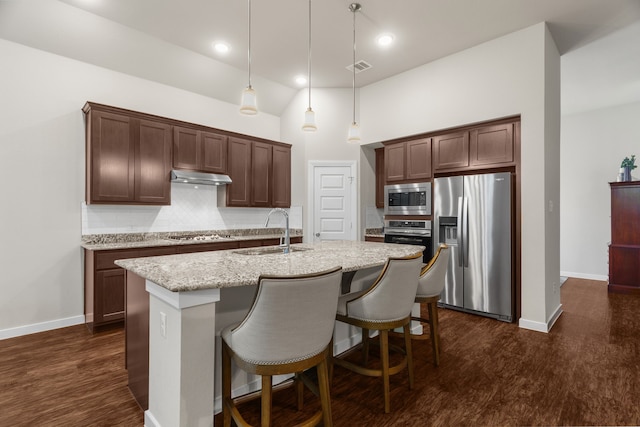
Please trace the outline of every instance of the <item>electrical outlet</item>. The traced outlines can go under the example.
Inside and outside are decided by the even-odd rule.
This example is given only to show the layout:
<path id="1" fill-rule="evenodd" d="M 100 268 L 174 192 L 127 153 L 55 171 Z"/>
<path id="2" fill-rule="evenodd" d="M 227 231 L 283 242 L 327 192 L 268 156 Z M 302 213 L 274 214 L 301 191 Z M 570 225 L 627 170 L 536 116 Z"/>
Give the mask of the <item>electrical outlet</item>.
<path id="1" fill-rule="evenodd" d="M 555 283 L 553 285 L 553 293 L 556 294 L 558 293 L 558 285 L 559 284 Z"/>
<path id="2" fill-rule="evenodd" d="M 160 328 L 161 336 L 164 338 L 166 338 L 166 328 L 167 318 L 166 313 L 162 312 L 160 312 Z"/>

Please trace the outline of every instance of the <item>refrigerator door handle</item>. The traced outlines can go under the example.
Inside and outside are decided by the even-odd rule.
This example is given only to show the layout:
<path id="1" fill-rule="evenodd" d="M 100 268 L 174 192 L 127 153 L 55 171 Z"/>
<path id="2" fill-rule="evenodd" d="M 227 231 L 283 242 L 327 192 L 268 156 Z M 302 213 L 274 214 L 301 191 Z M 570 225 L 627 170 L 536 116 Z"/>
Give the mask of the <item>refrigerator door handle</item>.
<path id="1" fill-rule="evenodd" d="M 458 201 L 457 228 L 457 234 L 456 238 L 458 254 L 458 267 L 462 267 L 463 260 L 462 251 L 462 239 L 463 233 L 462 229 L 463 219 L 463 197 L 458 197 Z"/>
<path id="2" fill-rule="evenodd" d="M 464 263 L 465 268 L 469 266 L 468 257 L 469 259 L 469 224 L 468 202 L 468 198 L 464 196 L 463 200 L 462 217 L 462 230 L 463 238 L 462 242 Z"/>

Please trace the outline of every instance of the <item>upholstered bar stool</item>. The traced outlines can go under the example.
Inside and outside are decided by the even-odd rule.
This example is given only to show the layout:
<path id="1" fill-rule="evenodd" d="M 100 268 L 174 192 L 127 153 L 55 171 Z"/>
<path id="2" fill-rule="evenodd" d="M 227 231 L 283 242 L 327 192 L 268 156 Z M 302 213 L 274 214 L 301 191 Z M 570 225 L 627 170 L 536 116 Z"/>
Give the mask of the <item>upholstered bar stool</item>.
<path id="1" fill-rule="evenodd" d="M 313 415 L 304 425 L 316 425 L 322 421 L 325 427 L 332 424 L 327 363 L 332 354 L 331 346 L 337 302 L 340 292 L 342 268 L 311 275 L 282 277 L 264 276 L 260 278 L 255 298 L 249 312 L 240 324 L 227 327 L 221 332 L 222 342 L 222 399 L 224 426 L 230 427 L 232 418 L 240 427 L 249 425 L 242 417 L 231 395 L 231 360 L 244 371 L 262 376 L 261 407 L 261 426 L 270 426 L 271 419 L 272 375 L 295 373 L 297 381 L 302 381 L 316 394 L 320 397 L 322 410 Z M 302 375 L 302 371 L 317 366 L 318 387 Z M 299 399 L 298 407 L 302 406 Z"/>
<path id="2" fill-rule="evenodd" d="M 362 328 L 362 342 L 363 364 L 359 365 L 346 360 L 334 357 L 332 363 L 363 375 L 381 377 L 383 381 L 384 403 L 385 414 L 390 412 L 389 376 L 400 372 L 406 367 L 408 371 L 409 381 L 409 387 L 413 389 L 413 367 L 410 332 L 411 310 L 413 306 L 418 282 L 418 277 L 421 266 L 422 254 L 406 258 L 392 258 L 388 259 L 378 278 L 369 289 L 345 295 L 340 297 L 336 316 L 337 320 Z M 381 369 L 375 369 L 367 368 L 369 345 L 369 330 L 379 330 L 380 356 L 382 365 Z M 405 345 L 404 350 L 389 345 L 388 338 L 389 331 L 402 326 L 404 331 Z M 389 366 L 389 352 L 390 348 L 399 350 L 405 354 L 401 362 L 393 366 Z"/>
<path id="3" fill-rule="evenodd" d="M 424 339 L 431 338 L 434 361 L 435 366 L 439 366 L 440 359 L 439 355 L 440 351 L 439 324 L 437 304 L 445 285 L 445 280 L 450 254 L 450 249 L 446 244 L 441 244 L 434 256 L 426 266 L 421 269 L 418 287 L 415 299 L 415 303 L 426 304 L 428 311 L 428 319 L 420 317 L 412 317 L 412 319 L 429 324 L 430 330 L 430 336 L 425 335 L 413 336 L 414 339 Z"/>

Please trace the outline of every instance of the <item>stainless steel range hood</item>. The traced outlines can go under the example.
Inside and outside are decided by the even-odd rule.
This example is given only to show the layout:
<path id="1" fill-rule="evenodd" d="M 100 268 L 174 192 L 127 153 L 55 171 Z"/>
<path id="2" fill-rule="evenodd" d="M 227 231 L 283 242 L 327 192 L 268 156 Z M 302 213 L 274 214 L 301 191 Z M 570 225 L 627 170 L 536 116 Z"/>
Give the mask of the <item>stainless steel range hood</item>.
<path id="1" fill-rule="evenodd" d="M 227 175 L 206 173 L 184 170 L 172 170 L 171 175 L 171 182 L 192 184 L 205 185 L 224 185 L 232 183 L 232 179 Z"/>

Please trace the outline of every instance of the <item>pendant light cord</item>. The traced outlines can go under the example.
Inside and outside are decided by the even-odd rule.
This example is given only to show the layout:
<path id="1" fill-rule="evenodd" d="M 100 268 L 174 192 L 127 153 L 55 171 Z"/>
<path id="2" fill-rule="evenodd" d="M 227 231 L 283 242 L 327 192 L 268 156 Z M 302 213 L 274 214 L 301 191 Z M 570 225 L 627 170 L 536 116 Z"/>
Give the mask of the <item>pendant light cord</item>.
<path id="1" fill-rule="evenodd" d="M 251 82 L 251 0 L 248 0 L 248 87 L 250 88 L 252 87 Z"/>
<path id="2" fill-rule="evenodd" d="M 358 11 L 358 7 L 354 6 L 357 4 L 352 4 L 353 10 L 352 9 L 353 14 L 353 60 L 352 64 L 353 70 L 352 77 L 353 99 L 353 124 L 357 123 L 356 122 L 355 115 L 355 77 L 356 71 L 355 73 L 356 49 L 356 12 Z"/>
<path id="3" fill-rule="evenodd" d="M 311 109 L 311 0 L 309 0 L 309 9 L 308 24 L 309 22 L 308 31 L 308 108 Z"/>

